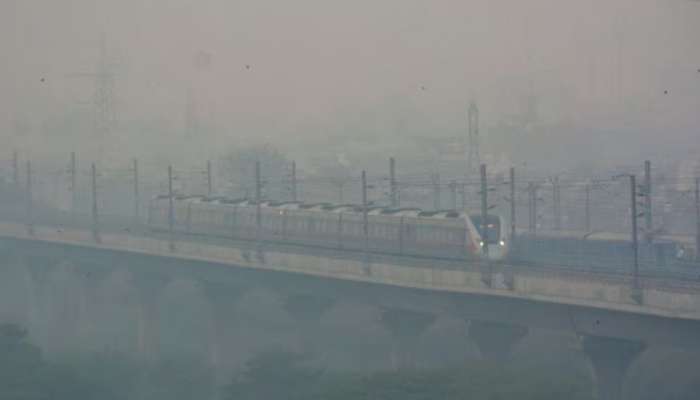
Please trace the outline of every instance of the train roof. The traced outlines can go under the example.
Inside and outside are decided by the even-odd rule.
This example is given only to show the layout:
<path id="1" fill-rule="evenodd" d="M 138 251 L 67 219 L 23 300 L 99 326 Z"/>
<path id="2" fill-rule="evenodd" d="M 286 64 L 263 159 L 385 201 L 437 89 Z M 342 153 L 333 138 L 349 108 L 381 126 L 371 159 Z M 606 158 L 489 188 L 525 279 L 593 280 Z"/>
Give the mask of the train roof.
<path id="1" fill-rule="evenodd" d="M 434 219 L 456 219 L 468 217 L 480 216 L 480 214 L 470 214 L 466 212 L 457 210 L 425 210 L 415 207 L 406 207 L 400 208 L 380 206 L 373 205 L 368 207 L 368 215 L 403 217 L 425 218 Z M 337 204 L 325 202 L 313 203 L 307 203 L 296 201 L 270 201 L 266 200 L 260 202 L 261 208 L 275 208 L 285 210 L 296 210 L 313 211 L 337 213 L 362 213 L 363 210 L 362 205 L 354 204 Z M 231 198 L 223 196 L 186 195 L 176 195 L 172 197 L 177 201 L 182 201 L 196 203 L 204 203 L 231 206 L 237 207 L 242 206 L 254 206 L 258 203 L 248 198 Z M 159 195 L 154 198 L 160 200 L 168 199 L 168 195 Z"/>

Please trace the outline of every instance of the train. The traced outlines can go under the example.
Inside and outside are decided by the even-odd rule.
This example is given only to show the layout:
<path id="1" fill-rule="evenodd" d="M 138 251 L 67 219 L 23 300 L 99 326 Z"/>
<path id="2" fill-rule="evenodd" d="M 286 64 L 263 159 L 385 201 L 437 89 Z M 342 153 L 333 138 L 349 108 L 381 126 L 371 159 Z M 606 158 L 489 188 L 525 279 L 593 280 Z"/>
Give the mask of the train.
<path id="1" fill-rule="evenodd" d="M 534 233 L 524 231 L 516 233 L 518 239 L 511 249 L 510 258 L 512 262 L 520 264 L 554 265 L 586 269 L 597 268 L 608 270 L 627 270 L 634 262 L 634 254 L 630 234 L 605 232 L 563 231 L 546 231 Z M 637 254 L 640 267 L 647 269 L 666 269 L 674 267 L 697 267 L 695 249 L 689 238 L 666 235 L 656 235 L 650 242 L 640 234 Z"/>
<path id="2" fill-rule="evenodd" d="M 481 215 L 451 210 L 427 211 L 416 208 L 393 208 L 372 206 L 367 208 L 366 217 L 362 205 L 344 204 L 262 201 L 258 203 L 249 199 L 232 199 L 224 197 L 190 196 L 176 195 L 172 197 L 172 230 L 177 234 L 294 244 L 349 251 L 363 251 L 385 254 L 464 260 L 487 259 L 491 261 L 503 261 L 509 256 L 510 240 L 508 226 L 503 216 L 495 214 L 487 214 L 485 223 Z M 148 224 L 151 229 L 163 231 L 171 229 L 170 205 L 171 199 L 165 194 L 150 200 L 148 211 Z"/>

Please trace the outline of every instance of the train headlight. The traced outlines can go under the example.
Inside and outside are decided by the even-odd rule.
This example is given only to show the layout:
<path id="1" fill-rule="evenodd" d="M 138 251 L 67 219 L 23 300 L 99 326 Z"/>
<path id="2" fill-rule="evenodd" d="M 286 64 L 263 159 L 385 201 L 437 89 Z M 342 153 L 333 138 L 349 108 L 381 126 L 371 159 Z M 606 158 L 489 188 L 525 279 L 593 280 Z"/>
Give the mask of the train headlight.
<path id="1" fill-rule="evenodd" d="M 505 246 L 505 242 L 506 241 L 502 240 L 499 242 L 500 246 Z"/>
<path id="2" fill-rule="evenodd" d="M 480 242 L 479 243 L 480 247 L 483 247 L 484 246 L 484 242 L 482 241 Z"/>

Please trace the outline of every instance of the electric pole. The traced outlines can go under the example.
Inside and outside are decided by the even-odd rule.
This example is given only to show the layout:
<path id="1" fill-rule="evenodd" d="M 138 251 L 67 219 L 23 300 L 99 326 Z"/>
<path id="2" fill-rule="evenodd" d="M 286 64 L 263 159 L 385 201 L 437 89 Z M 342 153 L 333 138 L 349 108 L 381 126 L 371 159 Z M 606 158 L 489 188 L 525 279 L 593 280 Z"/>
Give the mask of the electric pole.
<path id="1" fill-rule="evenodd" d="M 453 210 L 457 210 L 457 183 L 455 180 L 451 180 L 449 184 L 450 196 L 450 209 Z"/>
<path id="2" fill-rule="evenodd" d="M 591 188 L 590 184 L 586 184 L 585 187 L 585 232 L 590 234 L 591 230 L 591 211 L 590 207 L 591 197 L 590 198 L 591 192 Z"/>
<path id="3" fill-rule="evenodd" d="M 561 217 L 560 200 L 559 179 L 557 175 L 551 179 L 553 200 L 553 230 L 561 230 Z"/>
<path id="4" fill-rule="evenodd" d="M 77 197 L 77 168 L 76 153 L 71 151 L 70 158 L 69 170 L 70 178 L 71 204 L 71 213 L 74 215 L 76 211 Z"/>
<path id="5" fill-rule="evenodd" d="M 396 208 L 399 206 L 397 192 L 397 185 L 395 171 L 395 160 L 392 156 L 389 161 L 390 161 L 390 166 L 389 170 L 390 174 L 390 203 L 392 208 Z"/>
<path id="6" fill-rule="evenodd" d="M 133 175 L 132 179 L 133 181 L 133 198 L 134 196 L 133 212 L 134 222 L 137 223 L 139 222 L 140 212 L 140 208 L 139 204 L 140 200 L 139 189 L 139 166 L 138 159 L 134 158 L 133 161 L 132 171 Z"/>
<path id="7" fill-rule="evenodd" d="M 630 180 L 631 210 L 631 217 L 632 227 L 631 236 L 633 252 L 633 286 L 635 290 L 639 290 L 639 271 L 638 248 L 638 236 L 637 217 L 638 219 L 637 210 L 637 197 L 636 176 L 632 174 L 629 176 Z"/>
<path id="8" fill-rule="evenodd" d="M 695 214 L 696 220 L 696 245 L 695 252 L 696 260 L 700 260 L 700 178 L 695 177 L 695 210 L 696 216 Z"/>
<path id="9" fill-rule="evenodd" d="M 98 206 L 97 189 L 97 175 L 95 163 L 92 163 L 91 168 L 92 197 L 92 232 L 95 242 L 99 243 L 101 242 L 99 230 Z"/>
<path id="10" fill-rule="evenodd" d="M 363 170 L 361 179 L 362 189 L 362 205 L 363 219 L 364 251 L 365 255 L 369 254 L 368 253 L 369 247 L 369 241 L 368 218 L 368 211 L 367 188 L 366 171 Z"/>
<path id="11" fill-rule="evenodd" d="M 13 183 L 15 187 L 15 190 L 19 190 L 19 161 L 18 152 L 14 150 L 13 155 L 12 163 L 13 173 Z"/>
<path id="12" fill-rule="evenodd" d="M 481 192 L 481 225 L 482 247 L 482 252 L 484 256 L 488 258 L 488 249 L 489 239 L 487 218 L 488 216 L 488 192 L 486 170 L 486 165 L 481 163 L 480 170 Z"/>
<path id="13" fill-rule="evenodd" d="M 256 240 L 260 239 L 262 223 L 261 206 L 262 195 L 261 190 L 261 172 L 260 161 L 256 161 L 255 166 L 255 190 L 256 212 Z"/>
<path id="14" fill-rule="evenodd" d="M 529 181 L 527 190 L 528 196 L 528 232 L 533 233 L 534 229 L 533 218 L 533 183 Z"/>
<path id="15" fill-rule="evenodd" d="M 33 236 L 34 234 L 33 218 L 32 179 L 32 174 L 31 161 L 27 160 L 26 163 L 26 202 L 27 224 L 27 229 L 28 235 Z"/>
<path id="16" fill-rule="evenodd" d="M 516 233 L 516 202 L 515 179 L 515 168 L 511 167 L 509 171 L 510 198 L 510 214 L 511 236 L 511 240 L 514 240 Z"/>
<path id="17" fill-rule="evenodd" d="M 537 230 L 538 216 L 537 208 L 538 196 L 538 186 L 533 182 L 528 183 L 529 202 L 529 230 L 531 234 L 536 234 Z"/>
<path id="18" fill-rule="evenodd" d="M 653 237 L 652 202 L 652 194 L 651 171 L 651 163 L 648 159 L 644 163 L 644 205 L 645 227 L 645 238 L 648 244 L 651 244 Z"/>
<path id="19" fill-rule="evenodd" d="M 431 179 L 433 194 L 433 208 L 435 211 L 440 210 L 441 205 L 440 196 L 440 176 L 438 172 L 431 174 Z"/>
<path id="20" fill-rule="evenodd" d="M 213 192 L 212 181 L 212 164 L 210 160 L 207 160 L 206 170 L 207 180 L 207 197 L 211 197 Z"/>
<path id="21" fill-rule="evenodd" d="M 296 162 L 292 160 L 291 173 L 291 194 L 292 200 L 293 202 L 297 202 L 297 179 L 296 166 Z"/>
<path id="22" fill-rule="evenodd" d="M 173 182 L 173 170 L 171 164 L 168 167 L 168 201 L 169 199 L 168 208 L 168 214 L 169 236 L 169 248 L 170 252 L 175 251 L 174 234 L 175 215 L 174 210 L 174 205 Z"/>

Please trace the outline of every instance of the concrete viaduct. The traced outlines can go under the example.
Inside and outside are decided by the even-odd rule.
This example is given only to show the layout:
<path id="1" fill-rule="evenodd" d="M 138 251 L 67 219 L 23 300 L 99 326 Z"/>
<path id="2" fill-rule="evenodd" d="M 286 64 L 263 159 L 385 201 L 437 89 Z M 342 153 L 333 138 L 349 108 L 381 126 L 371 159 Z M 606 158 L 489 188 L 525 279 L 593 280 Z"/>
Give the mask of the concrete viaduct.
<path id="1" fill-rule="evenodd" d="M 15 306 L 15 318 L 35 327 L 47 327 L 51 319 L 60 319 L 61 329 L 40 333 L 36 339 L 49 350 L 77 335 L 78 330 L 98 330 L 80 315 L 99 301 L 105 282 L 120 282 L 135 311 L 133 322 L 122 327 L 125 345 L 146 360 L 157 357 L 160 344 L 158 299 L 173 281 L 194 282 L 205 298 L 200 324 L 206 333 L 205 351 L 212 366 L 220 365 L 228 339 L 220 326 L 232 316 L 233 306 L 253 288 L 262 287 L 277 294 L 282 308 L 298 327 L 300 338 L 311 337 L 321 318 L 337 305 L 346 302 L 362 303 L 375 307 L 381 324 L 392 337 L 392 362 L 397 368 L 416 365 L 415 344 L 438 317 L 448 315 L 467 321 L 469 338 L 476 344 L 482 357 L 499 363 L 508 360 L 514 347 L 534 329 L 568 332 L 576 336 L 592 367 L 600 400 L 621 399 L 624 379 L 630 365 L 649 348 L 698 349 L 700 345 L 700 283 L 658 279 L 642 279 L 637 289 L 629 276 L 501 265 L 465 265 L 452 261 L 373 255 L 276 244 L 197 238 L 174 238 L 139 229 L 123 229 L 101 232 L 98 238 L 88 229 L 36 225 L 31 227 L 15 223 L 0 223 L 0 256 L 5 266 L 2 275 L 14 274 L 15 290 L 24 293 L 22 304 Z M 71 284 L 56 285 L 67 276 L 73 276 Z M 301 340 L 300 347 L 312 347 L 314 342 Z"/>

